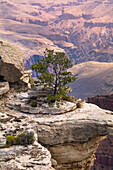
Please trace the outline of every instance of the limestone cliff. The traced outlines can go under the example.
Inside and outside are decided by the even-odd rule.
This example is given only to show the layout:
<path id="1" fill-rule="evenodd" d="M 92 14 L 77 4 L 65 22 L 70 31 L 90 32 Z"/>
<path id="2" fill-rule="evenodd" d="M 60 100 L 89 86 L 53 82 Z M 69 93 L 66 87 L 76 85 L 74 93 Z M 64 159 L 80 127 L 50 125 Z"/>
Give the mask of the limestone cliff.
<path id="1" fill-rule="evenodd" d="M 26 129 L 33 129 L 38 136 L 38 142 L 45 147 L 50 151 L 52 157 L 51 162 L 52 162 L 52 166 L 56 169 L 64 170 L 68 169 L 85 170 L 89 169 L 93 164 L 95 158 L 94 154 L 96 151 L 100 142 L 109 134 L 113 134 L 113 112 L 101 109 L 97 106 L 92 104 L 85 103 L 79 99 L 76 99 L 70 102 L 64 101 L 64 105 L 62 105 L 58 109 L 55 104 L 50 108 L 46 103 L 46 97 L 44 97 L 48 92 L 43 90 L 43 96 L 41 99 L 41 93 L 38 93 L 37 89 L 37 96 L 34 90 L 29 90 L 29 92 L 23 93 L 12 93 L 7 96 L 7 99 L 2 98 L 1 102 L 2 107 L 0 107 L 2 113 L 6 114 L 6 119 L 9 115 L 13 118 L 10 122 L 10 125 L 2 125 L 2 131 L 4 134 L 7 128 L 6 137 L 8 133 L 14 133 L 15 130 L 17 133 L 22 130 L 23 131 Z M 34 165 L 34 163 L 39 156 L 36 153 L 37 157 L 34 159 L 29 159 L 33 157 L 28 153 L 28 149 L 26 148 L 23 154 L 27 153 L 29 156 L 24 155 L 26 162 L 26 170 L 29 166 Z M 13 157 L 13 161 L 14 165 L 18 167 L 19 170 L 23 164 L 21 154 L 23 151 L 17 155 L 20 162 L 18 166 L 18 159 Z M 37 107 L 32 108 L 30 101 L 37 101 Z M 7 161 L 7 165 L 8 167 L 12 161 L 12 157 L 10 155 L 10 160 Z M 6 166 L 4 159 L 2 159 L 2 165 Z M 14 118 L 21 114 L 21 119 L 20 119 Z M 4 158 L 2 150 L 1 149 L 2 157 Z M 77 107 L 81 105 L 78 103 L 82 103 L 81 107 Z M 15 129 L 11 128 L 11 126 L 17 128 Z M 50 165 L 48 169 L 52 168 Z M 41 91 L 41 87 L 36 87 L 39 88 Z M 35 147 L 35 151 L 37 150 Z M 18 152 L 15 148 L 16 152 Z"/>
<path id="2" fill-rule="evenodd" d="M 41 86 L 36 86 L 30 89 L 23 93 L 16 90 L 19 87 L 23 85 L 18 83 L 25 78 L 26 80 L 26 75 L 30 75 L 29 70 L 27 70 L 27 73 L 24 72 L 17 82 L 16 81 L 14 75 L 11 74 L 12 69 L 17 70 L 18 61 L 15 56 L 13 52 L 12 46 L 8 45 L 8 49 L 10 49 L 12 55 L 8 55 L 9 51 L 5 52 L 5 44 L 1 42 L 2 50 L 0 62 L 1 68 L 6 70 L 0 72 L 0 138 L 0 170 L 10 169 L 19 170 L 40 170 L 51 170 L 55 168 L 57 170 L 66 170 L 71 169 L 80 170 L 89 170 L 92 165 L 95 158 L 95 153 L 97 149 L 100 142 L 108 135 L 113 135 L 113 112 L 101 109 L 97 106 L 93 104 L 89 104 L 79 98 L 71 97 L 69 101 L 63 100 L 63 104 L 58 108 L 55 102 L 50 108 L 47 102 L 47 95 L 53 93 L 52 89 Z M 10 56 L 13 60 L 11 68 L 10 66 Z M 28 134 L 32 134 L 32 142 L 28 142 L 31 140 L 31 136 Z M 23 67 L 21 62 L 20 67 Z M 15 81 L 14 82 L 10 81 L 10 79 Z M 14 85 L 10 83 L 17 83 Z M 17 73 L 16 70 L 13 74 Z M 21 68 L 19 74 L 19 76 L 21 72 Z M 17 88 L 11 88 L 17 86 Z M 5 67 L 3 66 L 7 63 Z"/>

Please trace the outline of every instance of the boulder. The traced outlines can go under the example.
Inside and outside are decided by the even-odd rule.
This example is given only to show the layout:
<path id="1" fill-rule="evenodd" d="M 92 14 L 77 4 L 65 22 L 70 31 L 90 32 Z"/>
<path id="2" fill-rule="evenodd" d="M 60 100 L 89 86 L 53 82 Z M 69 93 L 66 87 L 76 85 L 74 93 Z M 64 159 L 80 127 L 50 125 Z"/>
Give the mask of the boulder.
<path id="1" fill-rule="evenodd" d="M 19 81 L 23 74 L 24 68 L 24 57 L 22 51 L 16 46 L 10 43 L 4 41 L 0 41 L 0 76 L 3 76 L 5 81 L 11 82 L 15 82 Z"/>
<path id="2" fill-rule="evenodd" d="M 8 92 L 9 90 L 9 83 L 7 81 L 3 81 L 1 82 L 0 83 L 0 96 Z"/>
<path id="3" fill-rule="evenodd" d="M 31 83 L 30 85 L 29 78 L 30 78 L 32 74 L 32 70 L 25 68 L 23 73 L 22 77 L 20 77 L 19 81 L 12 83 L 10 83 L 10 87 L 16 89 L 20 90 L 19 89 L 21 90 L 19 91 L 30 89 L 31 87 Z"/>

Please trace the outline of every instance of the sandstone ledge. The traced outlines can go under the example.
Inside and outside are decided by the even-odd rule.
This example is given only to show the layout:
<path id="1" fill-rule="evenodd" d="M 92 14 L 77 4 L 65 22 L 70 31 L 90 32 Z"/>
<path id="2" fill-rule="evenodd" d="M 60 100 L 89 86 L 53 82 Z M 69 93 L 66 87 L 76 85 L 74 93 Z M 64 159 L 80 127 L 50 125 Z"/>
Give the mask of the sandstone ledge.
<path id="1" fill-rule="evenodd" d="M 56 163 L 52 162 L 55 169 L 64 170 L 70 169 L 74 169 L 79 170 L 79 169 L 84 170 L 90 169 L 93 164 L 94 158 L 94 154 L 96 151 L 101 140 L 102 140 L 108 135 L 113 134 L 113 112 L 101 109 L 97 106 L 93 104 L 84 103 L 81 108 L 75 108 L 66 112 L 64 112 L 53 114 L 46 110 L 46 115 L 42 112 L 34 114 L 34 113 L 27 114 L 20 109 L 22 105 L 30 96 L 24 92 L 23 95 L 13 95 L 13 97 L 10 96 L 10 98 L 7 103 L 8 107 L 12 109 L 9 113 L 11 112 L 11 116 L 16 116 L 17 118 L 19 114 L 24 118 L 21 121 L 21 127 L 17 119 L 16 123 L 14 118 L 10 124 L 13 128 L 13 124 L 17 125 L 18 122 L 17 130 L 19 128 L 35 129 L 35 131 L 38 135 L 38 142 L 45 146 L 49 150 L 51 154 L 53 159 L 55 159 Z M 17 100 L 20 104 L 15 108 L 15 101 L 17 104 Z M 4 116 L 4 123 L 7 118 L 7 116 Z M 55 107 L 50 108 L 55 112 Z M 40 106 L 38 106 L 36 110 L 40 110 Z M 77 105 L 74 102 L 73 105 Z"/>

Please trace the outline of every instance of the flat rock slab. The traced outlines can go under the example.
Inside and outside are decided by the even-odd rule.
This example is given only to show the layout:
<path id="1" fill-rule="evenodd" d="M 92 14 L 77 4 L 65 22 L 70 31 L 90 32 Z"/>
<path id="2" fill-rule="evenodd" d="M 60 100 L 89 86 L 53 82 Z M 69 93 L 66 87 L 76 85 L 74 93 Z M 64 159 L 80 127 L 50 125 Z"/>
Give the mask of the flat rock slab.
<path id="1" fill-rule="evenodd" d="M 49 104 L 42 104 L 41 106 L 37 105 L 37 107 L 32 107 L 29 105 L 24 103 L 23 101 L 23 104 L 21 100 L 21 103 L 18 99 L 17 101 L 9 101 L 7 104 L 8 107 L 15 109 L 28 114 L 43 114 L 50 115 L 48 114 L 54 115 L 66 113 L 71 111 L 75 110 L 77 106 L 76 105 L 75 103 L 67 102 L 65 101 L 62 106 L 61 104 L 59 108 L 58 109 L 56 104 L 52 104 L 54 105 L 50 107 L 50 106 L 47 105 Z"/>

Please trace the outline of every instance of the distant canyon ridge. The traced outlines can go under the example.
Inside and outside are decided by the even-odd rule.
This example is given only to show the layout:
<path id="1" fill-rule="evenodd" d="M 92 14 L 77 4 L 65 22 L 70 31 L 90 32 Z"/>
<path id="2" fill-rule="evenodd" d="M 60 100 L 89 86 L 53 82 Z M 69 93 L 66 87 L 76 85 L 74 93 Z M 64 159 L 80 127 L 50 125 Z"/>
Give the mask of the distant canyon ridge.
<path id="1" fill-rule="evenodd" d="M 112 67 L 113 61 L 113 1 L 111 0 L 66 0 L 64 1 L 60 0 L 56 1 L 52 0 L 22 0 L 18 1 L 12 0 L 2 0 L 0 3 L 0 39 L 5 39 L 14 43 L 20 47 L 23 51 L 25 55 L 25 67 L 30 68 L 32 64 L 36 63 L 38 58 L 42 58 L 45 48 L 52 49 L 59 52 L 65 52 L 72 61 L 75 66 L 72 68 L 72 72 L 78 75 L 78 80 L 71 86 L 73 90 L 71 94 L 77 97 L 85 98 L 97 95 L 98 94 L 109 94 L 113 92 L 113 75 L 113 71 Z M 102 62 L 107 63 L 106 65 L 102 64 Z M 36 76 L 35 72 L 32 76 Z"/>
<path id="2" fill-rule="evenodd" d="M 43 57 L 43 52 L 46 48 L 53 49 L 56 51 L 64 51 L 70 58 L 73 62 L 73 64 L 77 64 L 88 61 L 113 62 L 113 0 L 67 0 L 63 1 L 61 0 L 57 1 L 51 0 L 28 0 L 22 0 L 18 1 L 12 0 L 2 0 L 0 3 L 0 39 L 6 39 L 19 45 L 23 50 L 25 54 L 26 58 L 25 66 L 28 67 L 32 64 L 37 61 L 37 58 Z"/>

